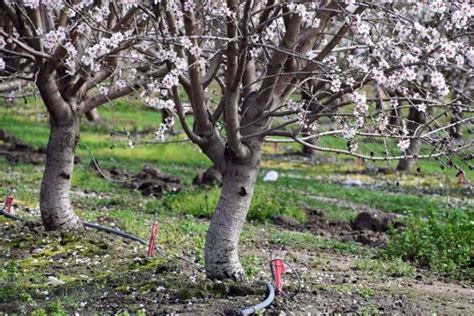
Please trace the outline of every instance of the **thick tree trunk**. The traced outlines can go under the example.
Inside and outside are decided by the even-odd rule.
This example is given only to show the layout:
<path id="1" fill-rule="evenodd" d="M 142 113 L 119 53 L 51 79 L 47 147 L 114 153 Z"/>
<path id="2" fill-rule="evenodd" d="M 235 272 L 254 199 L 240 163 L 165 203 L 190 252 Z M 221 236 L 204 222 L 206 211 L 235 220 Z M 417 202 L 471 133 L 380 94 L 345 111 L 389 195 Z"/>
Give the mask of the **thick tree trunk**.
<path id="1" fill-rule="evenodd" d="M 252 155 L 244 162 L 237 162 L 231 159 L 226 159 L 226 169 L 223 176 L 223 185 L 220 198 L 215 212 L 212 218 L 206 238 L 205 251 L 205 265 L 207 276 L 212 279 L 230 279 L 241 281 L 244 279 L 244 272 L 239 260 L 238 249 L 239 236 L 252 200 L 254 186 L 256 179 L 260 161 L 260 145 L 252 146 Z"/>
<path id="2" fill-rule="evenodd" d="M 398 130 L 400 127 L 400 121 L 399 117 L 398 110 L 395 106 L 391 111 L 388 120 L 389 120 L 388 124 L 390 129 L 393 130 Z"/>
<path id="3" fill-rule="evenodd" d="M 408 118 L 409 122 L 407 124 L 407 129 L 409 133 L 409 136 L 414 136 L 415 132 L 418 127 L 426 122 L 426 113 L 418 111 L 415 107 L 410 107 Z M 419 154 L 421 142 L 419 138 L 414 138 L 410 140 L 410 144 L 406 151 L 406 156 L 415 156 Z M 400 159 L 397 168 L 398 171 L 408 171 L 413 165 L 417 159 L 411 158 Z"/>
<path id="4" fill-rule="evenodd" d="M 303 146 L 302 153 L 305 156 L 313 158 L 316 156 L 317 152 L 316 150 L 312 148 L 307 146 Z M 308 139 L 306 142 L 310 144 L 315 145 L 315 141 L 314 138 L 310 138 L 312 139 Z"/>
<path id="5" fill-rule="evenodd" d="M 100 114 L 97 109 L 97 108 L 94 109 L 86 113 L 86 118 L 87 116 L 88 121 L 93 122 L 97 122 L 101 120 L 101 118 Z"/>
<path id="6" fill-rule="evenodd" d="M 74 154 L 76 145 L 79 139 L 79 117 L 73 117 L 69 122 L 60 124 L 51 119 L 51 129 L 47 148 L 46 165 L 41 186 L 40 199 L 40 206 L 43 224 L 46 230 L 69 230 L 81 228 L 82 226 L 80 219 L 74 212 L 71 203 L 69 195 L 74 164 Z"/>

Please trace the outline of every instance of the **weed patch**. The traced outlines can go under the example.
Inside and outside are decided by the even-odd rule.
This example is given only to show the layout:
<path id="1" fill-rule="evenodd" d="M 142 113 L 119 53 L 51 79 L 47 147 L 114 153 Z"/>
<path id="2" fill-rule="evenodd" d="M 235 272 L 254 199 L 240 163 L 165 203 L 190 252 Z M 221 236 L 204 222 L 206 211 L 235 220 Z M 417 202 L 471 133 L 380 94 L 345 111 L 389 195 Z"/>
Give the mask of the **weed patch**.
<path id="1" fill-rule="evenodd" d="M 406 223 L 406 228 L 402 231 L 391 231 L 391 238 L 386 251 L 389 256 L 394 257 L 399 257 L 416 262 L 419 266 L 431 268 L 435 271 L 453 276 L 457 276 L 474 277 L 474 212 L 465 212 L 454 210 L 450 211 L 427 211 L 422 215 L 412 215 L 407 218 Z"/>
<path id="2" fill-rule="evenodd" d="M 371 259 L 363 258 L 356 261 L 355 268 L 361 271 L 371 273 L 382 276 L 399 277 L 409 277 L 415 275 L 416 269 L 411 265 L 403 261 L 399 258 L 395 258 L 394 260 L 388 261 L 376 259 Z"/>

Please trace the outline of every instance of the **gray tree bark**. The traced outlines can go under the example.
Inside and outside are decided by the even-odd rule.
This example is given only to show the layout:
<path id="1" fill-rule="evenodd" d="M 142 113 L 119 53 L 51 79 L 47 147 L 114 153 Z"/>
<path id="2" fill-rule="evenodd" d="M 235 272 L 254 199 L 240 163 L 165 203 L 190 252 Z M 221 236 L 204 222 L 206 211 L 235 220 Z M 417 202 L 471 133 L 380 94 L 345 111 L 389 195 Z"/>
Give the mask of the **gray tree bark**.
<path id="1" fill-rule="evenodd" d="M 219 201 L 215 212 L 212 218 L 207 234 L 205 248 L 205 266 L 207 277 L 214 279 L 232 279 L 238 281 L 244 280 L 244 272 L 239 260 L 238 247 L 240 233 L 250 206 L 252 198 L 260 162 L 260 145 L 256 144 L 251 147 L 252 151 L 250 156 L 244 161 L 236 161 L 226 154 L 226 169 L 223 176 L 223 184 Z"/>
<path id="2" fill-rule="evenodd" d="M 73 116 L 72 119 L 64 123 L 59 123 L 52 119 L 50 120 L 51 128 L 46 157 L 46 164 L 41 185 L 40 198 L 40 206 L 43 224 L 46 230 L 70 230 L 82 228 L 82 223 L 78 216 L 74 213 L 69 194 L 74 165 L 75 148 L 79 138 L 79 117 Z"/>
<path id="3" fill-rule="evenodd" d="M 407 129 L 409 133 L 409 136 L 414 136 L 415 132 L 418 127 L 426 122 L 426 114 L 417 110 L 413 105 L 409 110 Z M 418 155 L 419 151 L 420 151 L 421 141 L 419 138 L 414 138 L 410 140 L 410 144 L 405 153 L 409 156 Z M 402 172 L 410 170 L 415 163 L 416 159 L 412 158 L 406 158 L 400 160 L 397 167 L 397 170 Z"/>
<path id="4" fill-rule="evenodd" d="M 100 121 L 101 119 L 100 113 L 98 112 L 97 108 L 94 109 L 86 113 L 86 118 L 87 116 L 88 121 L 95 122 Z"/>
<path id="5" fill-rule="evenodd" d="M 312 148 L 307 146 L 303 146 L 302 153 L 305 156 L 313 158 L 316 157 L 318 151 Z M 313 145 L 316 145 L 316 143 L 314 139 L 312 137 L 310 140 L 309 138 L 306 142 Z"/>
<path id="6" fill-rule="evenodd" d="M 229 143 L 225 148 L 221 161 L 225 168 L 220 168 L 223 172 L 223 184 L 220 197 L 206 236 L 205 251 L 205 267 L 207 276 L 212 279 L 232 279 L 241 282 L 244 278 L 244 272 L 239 260 L 238 247 L 240 233 L 250 206 L 261 158 L 261 148 L 264 138 L 256 136 L 248 139 L 239 145 L 245 147 L 245 156 L 237 154 Z M 246 98 L 242 107 L 242 112 L 246 113 L 240 123 L 246 127 L 241 129 L 242 135 L 251 135 L 267 126 L 268 121 L 264 120 L 254 124 L 249 124 L 262 115 L 263 109 L 262 104 L 258 104 L 256 100 L 257 93 L 253 93 Z"/>

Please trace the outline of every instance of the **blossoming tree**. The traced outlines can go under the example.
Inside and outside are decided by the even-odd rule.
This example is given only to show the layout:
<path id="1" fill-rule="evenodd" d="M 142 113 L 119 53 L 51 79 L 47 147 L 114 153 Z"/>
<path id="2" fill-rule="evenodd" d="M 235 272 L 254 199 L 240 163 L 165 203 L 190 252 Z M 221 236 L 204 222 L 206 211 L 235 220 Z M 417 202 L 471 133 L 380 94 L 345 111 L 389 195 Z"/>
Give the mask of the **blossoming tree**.
<path id="1" fill-rule="evenodd" d="M 238 255 L 238 239 L 250 204 L 261 159 L 261 149 L 264 141 L 294 141 L 317 150 L 351 155 L 370 160 L 387 160 L 433 158 L 464 152 L 473 146 L 467 140 L 461 143 L 449 137 L 449 127 L 466 125 L 473 120 L 472 115 L 452 121 L 444 117 L 452 115 L 454 107 L 459 112 L 472 113 L 472 98 L 461 90 L 456 90 L 463 98 L 456 97 L 453 86 L 445 77 L 446 72 L 455 69 L 459 76 L 465 78 L 473 75 L 474 51 L 469 45 L 469 35 L 472 31 L 473 8 L 468 1 L 284 1 L 273 0 L 215 1 L 161 0 L 156 2 L 156 20 L 160 27 L 159 32 L 147 35 L 160 46 L 156 64 L 167 64 L 169 72 L 161 83 L 174 103 L 175 110 L 188 137 L 197 144 L 223 173 L 223 184 L 220 198 L 208 230 L 205 248 L 206 271 L 210 278 L 243 279 L 243 272 Z M 309 142 L 325 136 L 337 136 L 347 140 L 348 148 L 329 148 Z M 179 90 L 186 92 L 194 114 L 194 123 L 190 127 L 184 118 L 185 111 Z M 383 149 L 366 151 L 364 138 L 380 143 Z M 421 154 L 408 150 L 415 141 L 424 148 Z M 400 125 L 397 129 L 390 126 L 391 116 L 395 116 Z M 423 114 L 424 119 L 414 119 L 413 110 Z M 317 124 L 324 117 L 330 117 L 330 124 Z"/>
<path id="2" fill-rule="evenodd" d="M 46 168 L 41 191 L 41 209 L 47 229 L 80 227 L 80 221 L 74 214 L 68 197 L 74 149 L 78 139 L 79 117 L 103 103 L 130 93 L 138 93 L 148 105 L 174 112 L 190 140 L 197 144 L 224 176 L 221 196 L 210 224 L 205 245 L 206 272 L 209 277 L 241 280 L 244 276 L 238 253 L 239 235 L 251 202 L 264 141 L 295 142 L 317 150 L 351 155 L 370 160 L 437 158 L 464 152 L 473 147 L 468 138 L 461 142 L 452 137 L 449 131 L 472 122 L 472 96 L 445 78 L 448 73 L 456 73 L 456 78 L 471 78 L 474 52 L 469 46 L 473 9 L 468 1 L 375 1 L 331 0 L 308 1 L 252 0 L 200 1 L 178 0 L 77 1 L 25 0 L 21 1 L 1 1 L 0 59 L 1 85 L 17 79 L 35 81 L 51 117 L 51 130 Z M 327 136 L 339 137 L 347 141 L 347 147 L 327 148 L 313 141 Z M 193 125 L 188 124 L 181 92 L 185 92 L 194 116 Z M 367 150 L 365 140 L 382 144 L 380 149 Z M 157 138 L 162 139 L 170 122 L 158 128 Z M 416 154 L 408 149 L 415 141 L 423 150 Z M 414 118 L 409 109 L 423 114 L 423 119 Z"/>
<path id="3" fill-rule="evenodd" d="M 74 163 L 74 150 L 79 139 L 79 125 L 82 114 L 91 112 L 102 104 L 134 92 L 154 78 L 166 73 L 166 67 L 154 67 L 147 59 L 147 55 L 154 55 L 153 48 L 140 39 L 153 25 L 149 21 L 151 7 L 134 1 L 79 1 L 25 0 L 23 1 L 0 1 L 0 90 L 7 91 L 17 87 L 24 81 L 34 82 L 50 115 L 50 131 L 45 170 L 41 186 L 40 205 L 43 222 L 47 230 L 80 228 L 83 224 L 73 211 L 69 197 L 69 193 Z M 153 86 L 141 90 L 145 100 L 155 100 Z M 163 104 L 154 102 L 155 107 Z"/>

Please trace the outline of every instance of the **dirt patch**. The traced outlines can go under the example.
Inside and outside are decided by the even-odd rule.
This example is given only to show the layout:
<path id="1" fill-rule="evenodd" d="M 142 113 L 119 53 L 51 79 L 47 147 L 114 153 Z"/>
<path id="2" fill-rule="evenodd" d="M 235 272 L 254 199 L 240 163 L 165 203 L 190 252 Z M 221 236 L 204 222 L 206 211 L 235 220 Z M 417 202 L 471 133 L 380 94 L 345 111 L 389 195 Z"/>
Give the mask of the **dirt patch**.
<path id="1" fill-rule="evenodd" d="M 351 223 L 351 227 L 355 230 L 369 230 L 379 232 L 384 232 L 388 231 L 391 226 L 396 226 L 394 227 L 400 226 L 400 223 L 395 220 L 396 218 L 395 214 L 391 214 L 383 212 L 360 212 L 356 217 Z"/>
<path id="2" fill-rule="evenodd" d="M 22 141 L 13 136 L 9 135 L 4 129 L 0 129 L 0 156 L 4 156 L 8 162 L 13 163 L 27 163 L 36 164 L 40 165 L 45 163 L 46 159 L 46 148 L 35 148 L 22 142 Z M 80 158 L 76 156 L 74 159 L 74 164 L 80 163 Z"/>
<path id="3" fill-rule="evenodd" d="M 0 129 L 0 155 L 5 157 L 9 163 L 23 163 L 44 164 L 46 157 L 46 152 L 44 148 L 35 149 L 28 145 L 22 142 L 16 138 L 10 135 L 4 130 Z"/>
<path id="4" fill-rule="evenodd" d="M 159 198 L 165 193 L 174 193 L 178 192 L 184 188 L 179 179 L 171 175 L 162 172 L 158 169 L 151 166 L 146 166 L 139 172 L 135 174 L 114 167 L 107 169 L 99 168 L 97 161 L 91 161 L 91 166 L 100 176 L 110 180 L 120 182 L 125 187 L 131 189 L 140 191 L 144 196 L 154 196 Z"/>
<path id="5" fill-rule="evenodd" d="M 398 227 L 403 226 L 395 220 L 396 216 L 394 214 L 390 214 L 372 209 L 370 212 L 366 211 L 360 212 L 352 222 L 337 220 L 331 220 L 326 218 L 323 212 L 309 208 L 303 204 L 302 207 L 307 213 L 307 221 L 302 224 L 298 224 L 294 218 L 286 216 L 274 216 L 272 219 L 274 224 L 293 230 L 304 231 L 309 231 L 313 234 L 327 238 L 332 238 L 344 242 L 355 242 L 371 246 L 383 246 L 389 241 L 388 231 L 391 226 Z"/>
<path id="6" fill-rule="evenodd" d="M 219 171 L 217 167 L 213 166 L 209 168 L 204 172 L 199 174 L 193 179 L 193 184 L 196 185 L 210 186 L 211 185 L 221 185 L 222 183 L 222 174 L 220 170 Z"/>
<path id="7" fill-rule="evenodd" d="M 377 246 L 382 246 L 388 242 L 388 236 L 385 230 L 371 230 L 371 226 L 366 227 L 369 229 L 358 229 L 362 227 L 351 225 L 349 222 L 341 221 L 327 220 L 321 212 L 315 210 L 308 212 L 308 219 L 302 226 L 303 230 L 308 230 L 315 234 L 329 238 L 333 238 L 345 242 L 357 242 L 364 245 Z"/>

